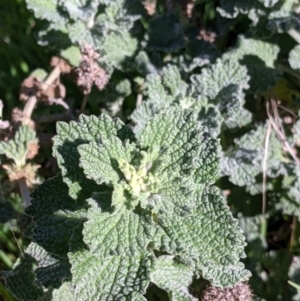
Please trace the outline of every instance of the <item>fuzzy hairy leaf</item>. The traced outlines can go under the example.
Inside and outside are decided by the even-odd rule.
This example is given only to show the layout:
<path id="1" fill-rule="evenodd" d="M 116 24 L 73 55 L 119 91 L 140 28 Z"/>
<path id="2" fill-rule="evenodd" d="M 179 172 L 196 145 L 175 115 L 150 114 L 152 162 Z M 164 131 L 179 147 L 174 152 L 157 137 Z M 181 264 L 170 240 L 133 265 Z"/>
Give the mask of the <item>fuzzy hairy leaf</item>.
<path id="1" fill-rule="evenodd" d="M 199 93 L 195 92 L 194 89 L 181 79 L 181 75 L 177 67 L 168 64 L 163 70 L 161 75 L 157 74 L 149 74 L 146 79 L 144 93 L 147 100 L 142 103 L 131 115 L 131 119 L 135 122 L 136 126 L 134 130 L 137 136 L 139 136 L 148 121 L 156 114 L 171 107 L 177 108 L 179 110 L 192 110 L 195 120 L 198 120 L 202 125 L 207 127 L 212 133 L 219 132 L 222 120 L 219 112 L 215 106 L 206 99 L 206 97 L 199 96 Z"/>
<path id="2" fill-rule="evenodd" d="M 98 0 L 94 0 L 90 1 L 86 0 L 80 1 L 82 0 L 67 0 L 69 1 L 62 0 L 58 0 L 58 4 L 62 9 L 62 10 L 66 11 L 71 19 L 75 21 L 82 20 L 90 21 L 88 20 L 92 18 L 93 18 L 98 6 L 100 1 Z"/>
<path id="3" fill-rule="evenodd" d="M 119 256 L 99 257 L 86 250 L 82 250 L 70 255 L 70 259 L 72 266 L 73 284 L 75 287 L 76 300 L 80 301 L 93 300 L 113 300 L 140 301 L 145 300 L 142 295 L 145 293 L 150 281 L 150 273 L 152 262 L 152 258 L 147 254 L 143 253 L 138 256 L 131 257 L 125 256 Z"/>
<path id="4" fill-rule="evenodd" d="M 244 255 L 243 250 L 245 243 L 241 232 L 224 201 L 217 190 L 208 188 L 215 180 L 218 170 L 218 142 L 213 136 L 203 129 L 191 113 L 170 109 L 155 116 L 147 122 L 140 135 L 135 138 L 133 132 L 118 119 L 113 120 L 103 114 L 98 118 L 81 116 L 78 122 L 60 123 L 54 141 L 54 153 L 57 158 L 62 174 L 44 182 L 32 195 L 32 204 L 26 211 L 36 219 L 32 238 L 39 246 L 31 252 L 39 265 L 36 271 L 37 281 L 45 286 L 59 287 L 64 279 L 69 279 L 68 269 L 71 264 L 72 285 L 77 300 L 130 300 L 145 301 L 144 295 L 149 284 L 153 281 L 167 291 L 174 300 L 194 300 L 187 288 L 194 274 L 202 276 L 218 286 L 229 286 L 247 279 L 250 274 L 239 261 Z M 164 86 L 172 93 L 179 93 L 176 84 L 182 80 L 175 70 L 170 69 L 170 75 L 163 78 Z M 156 258 L 155 251 L 166 252 L 181 261 L 174 266 Z M 170 274 L 170 269 L 183 271 L 185 280 L 172 275 L 172 282 L 163 280 L 163 273 Z M 159 265 L 164 265 L 166 270 L 156 270 Z M 182 289 L 173 287 L 178 280 Z"/>
<path id="5" fill-rule="evenodd" d="M 241 0 L 243 1 L 235 0 L 221 0 L 220 5 L 221 6 L 217 8 L 217 10 L 221 15 L 222 17 L 229 18 L 236 18 L 239 14 L 243 14 L 248 16 L 253 22 L 254 26 L 255 25 L 259 22 L 260 17 L 265 15 L 265 6 L 275 4 L 275 1 L 279 1 L 277 0 L 270 0 L 272 1 L 264 0 Z M 265 5 L 262 4 L 267 4 Z"/>
<path id="6" fill-rule="evenodd" d="M 105 59 L 109 60 L 114 67 L 121 69 L 130 69 L 132 62 L 130 61 L 137 50 L 138 45 L 138 41 L 134 38 L 127 32 L 119 32 L 117 33 L 113 33 L 108 36 L 105 40 L 103 46 L 103 50 L 105 53 Z"/>
<path id="7" fill-rule="evenodd" d="M 64 23 L 66 20 L 66 16 L 63 15 L 61 11 L 59 11 L 58 6 L 58 0 L 26 0 L 27 5 L 28 9 L 32 9 L 34 13 L 37 18 L 44 19 L 54 23 Z"/>
<path id="8" fill-rule="evenodd" d="M 13 160 L 18 167 L 24 166 L 26 162 L 26 158 L 28 151 L 28 147 L 30 143 L 37 143 L 36 134 L 34 130 L 27 126 L 21 126 L 15 134 L 14 138 L 6 142 L 7 141 L 1 141 L 0 144 L 0 155 L 3 154 L 8 158 Z"/>
<path id="9" fill-rule="evenodd" d="M 70 300 L 70 301 L 75 299 L 75 297 L 71 283 L 67 282 L 64 282 L 59 289 L 54 289 L 52 292 L 52 296 L 51 301 L 59 301 Z"/>
<path id="10" fill-rule="evenodd" d="M 232 85 L 237 85 L 241 89 L 246 89 L 250 86 L 248 86 L 249 77 L 247 73 L 247 69 L 239 64 L 237 60 L 231 59 L 232 60 L 221 58 L 223 59 L 217 59 L 216 63 L 207 68 L 202 69 L 201 75 L 192 75 L 191 80 L 196 90 L 200 93 L 213 99 L 224 89 Z"/>
<path id="11" fill-rule="evenodd" d="M 241 232 L 237 228 L 237 220 L 234 219 L 215 188 L 210 190 L 196 193 L 189 198 L 194 198 L 194 204 L 189 203 L 185 208 L 181 208 L 168 206 L 168 209 L 164 208 L 159 212 L 159 224 L 163 229 L 167 237 L 171 240 L 171 244 L 168 246 L 178 258 L 189 265 L 195 265 L 203 277 L 213 282 L 215 286 L 219 286 L 224 287 L 247 279 L 250 275 L 243 265 L 239 263 L 240 257 L 245 257 L 243 250 L 245 245 L 244 238 Z M 211 240 L 204 240 L 208 235 Z M 226 235 L 222 234 L 225 230 Z"/>
<path id="12" fill-rule="evenodd" d="M 248 83 L 249 79 L 246 68 L 242 66 L 234 59 L 225 59 L 217 59 L 216 63 L 209 67 L 202 69 L 201 75 L 192 75 L 191 80 L 196 90 L 203 95 L 209 97 L 209 98 L 219 111 L 222 116 L 227 127 L 231 128 L 243 126 L 251 121 L 251 114 L 243 107 L 245 102 L 245 96 L 242 90 L 249 88 Z"/>
<path id="13" fill-rule="evenodd" d="M 279 52 L 279 48 L 277 45 L 267 42 L 241 36 L 240 36 L 237 44 L 235 48 L 230 51 L 225 53 L 223 56 L 224 59 L 235 60 L 239 60 L 239 62 L 247 68 L 247 72 L 250 76 L 250 92 L 254 93 L 266 91 L 275 84 L 281 75 L 280 71 L 274 69 L 274 64 L 276 59 Z"/>
<path id="14" fill-rule="evenodd" d="M 215 99 L 215 103 L 216 103 L 220 113 L 224 119 L 224 122 L 228 128 L 232 128 L 241 127 L 251 122 L 252 115 L 249 111 L 244 108 L 245 99 L 245 95 L 239 85 L 230 84 L 219 92 Z"/>
<path id="15" fill-rule="evenodd" d="M 286 177 L 284 177 L 282 186 L 285 190 L 285 193 L 282 193 L 278 202 L 277 202 L 275 207 L 279 210 L 283 212 L 284 214 L 298 217 L 299 220 L 300 218 L 300 182 L 299 178 L 300 174 L 300 170 L 299 166 L 295 165 L 296 166 L 292 165 Z"/>
<path id="16" fill-rule="evenodd" d="M 141 210 L 136 212 L 121 209 L 113 212 L 101 212 L 98 205 L 95 201 L 91 200 L 89 201 L 90 207 L 87 213 L 87 217 L 88 221 L 84 223 L 83 232 L 83 240 L 93 254 L 105 257 L 114 256 L 136 256 L 143 252 L 151 241 L 154 233 L 154 225 L 150 216 Z"/>
<path id="17" fill-rule="evenodd" d="M 286 32 L 291 29 L 295 28 L 295 29 L 299 28 L 300 24 L 299 19 L 294 8 L 296 8 L 298 4 L 298 0 L 284 0 L 286 1 L 282 1 L 281 6 L 280 6 L 276 9 L 272 10 L 268 16 L 268 21 L 267 28 L 272 32 Z"/>
<path id="18" fill-rule="evenodd" d="M 109 112 L 110 116 L 116 117 L 120 113 L 123 104 L 126 97 L 132 93 L 130 80 L 126 79 L 122 79 L 124 80 L 118 81 L 110 80 L 108 84 L 103 91 L 96 91 L 96 93 L 91 92 L 89 99 L 91 101 L 99 102 L 103 108 L 102 111 L 105 112 Z"/>
<path id="19" fill-rule="evenodd" d="M 85 217 L 85 213 L 81 208 L 77 206 L 74 200 L 68 196 L 68 187 L 62 180 L 61 176 L 59 175 L 46 181 L 32 193 L 32 205 L 26 209 L 26 213 L 35 218 L 35 226 L 32 235 L 32 240 L 37 243 L 48 252 L 61 258 L 65 258 L 69 250 L 69 246 L 68 243 L 73 233 L 74 228 L 83 223 Z"/>
<path id="20" fill-rule="evenodd" d="M 220 165 L 222 174 L 229 176 L 229 180 L 236 185 L 241 186 L 250 186 L 256 183 L 256 178 L 262 171 L 262 163 L 264 159 L 264 149 L 267 126 L 267 124 L 258 126 L 257 128 L 247 133 L 239 139 L 235 139 L 235 143 L 236 147 L 227 151 L 221 159 Z M 282 164 L 283 152 L 281 144 L 274 132 L 271 132 L 267 157 L 267 175 L 272 178 L 277 177 L 282 171 Z"/>
<path id="21" fill-rule="evenodd" d="M 70 46 L 70 47 L 61 51 L 61 53 L 60 53 L 63 58 L 69 61 L 70 64 L 75 67 L 78 67 L 80 63 L 80 58 L 81 56 L 79 48 L 75 46 Z"/>
<path id="22" fill-rule="evenodd" d="M 175 261 L 173 256 L 167 256 L 163 255 L 156 260 L 155 265 L 154 271 L 151 272 L 151 281 L 159 287 L 167 291 L 170 301 L 194 301 L 198 300 L 191 295 L 188 290 L 188 286 L 191 284 L 193 276 L 193 271 L 187 266 Z"/>
<path id="23" fill-rule="evenodd" d="M 183 33 L 182 25 L 179 18 L 175 14 L 171 13 L 170 14 L 166 14 L 158 16 L 152 20 L 149 26 L 149 38 L 147 46 L 149 50 L 156 51 L 171 52 L 175 52 L 179 50 L 185 46 L 184 34 Z"/>
<path id="24" fill-rule="evenodd" d="M 41 300 L 39 299 L 43 294 L 43 289 L 34 283 L 35 277 L 33 272 L 33 268 L 34 260 L 30 256 L 25 254 L 24 257 L 20 257 L 16 262 L 12 270 L 10 271 L 6 271 L 0 272 L 0 274 L 3 278 L 6 286 L 9 291 L 18 299 L 16 300 L 25 301 L 32 301 Z"/>
<path id="25" fill-rule="evenodd" d="M 155 58 L 159 57 L 160 58 L 158 54 L 154 52 L 152 57 L 147 53 L 144 51 L 140 51 L 135 57 L 135 62 L 137 71 L 143 75 L 146 76 L 150 74 L 154 74 L 158 73 L 158 69 L 159 69 L 157 65 L 161 65 L 161 63 L 159 59 L 158 63 L 156 59 L 155 61 Z M 150 58 L 154 57 L 154 59 L 154 60 Z"/>
<path id="26" fill-rule="evenodd" d="M 196 40 L 189 42 L 186 47 L 186 50 L 185 57 L 187 61 L 187 65 L 185 68 L 185 72 L 190 72 L 197 67 L 201 67 L 208 64 L 213 63 L 218 56 L 218 52 L 214 45 L 211 43 L 207 42 L 203 40 Z"/>
<path id="27" fill-rule="evenodd" d="M 164 186 L 163 180 L 167 180 L 166 184 L 177 179 L 180 177 L 183 182 L 185 177 L 192 178 L 195 183 L 204 184 L 212 184 L 216 175 L 218 166 L 217 159 L 217 151 L 218 147 L 215 139 L 211 137 L 208 133 L 202 130 L 198 123 L 193 121 L 192 115 L 187 113 L 179 113 L 174 110 L 172 110 L 154 117 L 148 124 L 142 133 L 140 139 L 140 144 L 142 148 L 151 150 L 149 157 L 153 160 L 151 169 Z M 168 157 L 168 161 L 161 162 L 164 156 Z M 160 166 L 155 166 L 158 162 Z"/>
<path id="28" fill-rule="evenodd" d="M 63 181 L 69 186 L 69 193 L 72 198 L 76 199 L 80 196 L 85 199 L 89 198 L 92 192 L 99 190 L 99 188 L 94 181 L 86 178 L 82 170 L 79 166 L 79 154 L 77 147 L 82 144 L 86 144 L 92 141 L 99 141 L 108 137 L 114 134 L 123 140 L 126 139 L 132 139 L 133 135 L 128 127 L 125 126 L 117 119 L 113 121 L 110 117 L 103 115 L 99 118 L 92 116 L 89 117 L 81 115 L 78 123 L 72 122 L 68 124 L 62 122 L 57 124 L 57 132 L 58 134 L 54 139 L 53 155 L 57 160 L 63 176 Z"/>
<path id="29" fill-rule="evenodd" d="M 34 269 L 34 274 L 35 272 L 36 278 L 35 283 L 40 286 L 56 288 L 57 290 L 61 286 L 62 282 L 66 280 L 71 279 L 71 275 L 70 270 L 71 266 L 67 259 L 62 259 L 51 254 L 45 251 L 42 247 L 35 243 L 31 243 L 24 252 L 27 254 L 32 258 L 33 258 L 38 265 L 38 268 Z"/>

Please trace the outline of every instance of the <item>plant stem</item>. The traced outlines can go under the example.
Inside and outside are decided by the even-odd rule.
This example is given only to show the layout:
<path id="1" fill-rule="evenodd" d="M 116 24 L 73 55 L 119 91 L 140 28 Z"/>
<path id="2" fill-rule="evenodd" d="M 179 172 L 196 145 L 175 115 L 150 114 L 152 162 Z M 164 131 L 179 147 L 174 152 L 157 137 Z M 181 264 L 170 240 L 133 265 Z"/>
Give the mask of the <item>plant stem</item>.
<path id="1" fill-rule="evenodd" d="M 142 104 L 143 96 L 140 92 L 137 96 L 136 105 L 136 107 L 140 106 Z"/>
<path id="2" fill-rule="evenodd" d="M 262 167 L 263 174 L 262 193 L 262 215 L 265 216 L 266 210 L 266 202 L 267 204 L 266 195 L 266 191 L 267 173 L 267 163 L 268 153 L 269 143 L 271 131 L 271 122 L 269 122 L 265 138 L 264 153 L 264 155 Z"/>
<path id="3" fill-rule="evenodd" d="M 42 90 L 47 90 L 50 85 L 58 78 L 60 74 L 60 70 L 59 66 L 56 66 L 42 84 L 41 87 Z M 29 118 L 31 118 L 32 113 L 37 102 L 37 100 L 36 96 L 31 96 L 27 101 L 23 110 L 23 114 Z"/>
<path id="4" fill-rule="evenodd" d="M 292 232 L 291 230 L 290 244 L 289 249 L 291 253 L 292 251 L 295 239 L 295 235 L 297 226 L 297 219 L 294 215 L 293 218 L 291 228 Z"/>
<path id="5" fill-rule="evenodd" d="M 284 72 L 288 73 L 293 76 L 299 79 L 300 79 L 300 74 L 297 72 L 286 66 L 281 64 L 277 64 L 277 69 L 282 70 Z"/>
<path id="6" fill-rule="evenodd" d="M 299 45 L 300 43 L 300 33 L 293 28 L 291 29 L 287 32 Z"/>
<path id="7" fill-rule="evenodd" d="M 24 207 L 28 207 L 31 203 L 30 193 L 29 189 L 26 184 L 26 179 L 22 178 L 18 180 L 18 184 L 22 198 L 24 203 Z M 50 85 L 59 77 L 61 71 L 59 65 L 57 65 L 50 73 L 42 84 L 41 87 L 42 90 L 47 90 Z M 27 101 L 23 110 L 23 115 L 27 117 L 26 120 L 31 120 L 31 116 L 37 102 L 37 98 L 34 94 L 34 96 L 29 97 Z"/>
<path id="8" fill-rule="evenodd" d="M 24 202 L 24 207 L 28 207 L 31 203 L 30 192 L 28 186 L 27 187 L 25 178 L 22 178 L 18 180 L 18 183 L 19 187 L 22 197 L 22 198 Z"/>
<path id="9" fill-rule="evenodd" d="M 59 77 L 61 70 L 60 72 L 60 68 L 58 64 L 51 72 L 47 78 L 45 80 L 42 85 L 42 90 L 47 90 L 50 85 Z"/>
<path id="10" fill-rule="evenodd" d="M 27 101 L 23 110 L 24 117 L 25 116 L 26 116 L 30 119 L 31 116 L 34 108 L 37 102 L 37 100 L 36 96 L 31 96 Z"/>
<path id="11" fill-rule="evenodd" d="M 80 111 L 80 114 L 83 113 L 84 110 L 86 106 L 88 100 L 89 94 L 89 93 L 85 95 L 83 99 Z"/>

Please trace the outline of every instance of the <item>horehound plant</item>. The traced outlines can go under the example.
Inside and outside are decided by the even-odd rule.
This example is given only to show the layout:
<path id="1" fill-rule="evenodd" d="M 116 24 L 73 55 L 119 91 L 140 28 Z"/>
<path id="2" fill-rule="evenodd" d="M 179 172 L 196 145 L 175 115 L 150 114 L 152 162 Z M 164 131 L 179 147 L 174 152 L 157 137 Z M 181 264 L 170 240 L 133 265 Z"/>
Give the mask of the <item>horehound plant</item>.
<path id="1" fill-rule="evenodd" d="M 74 300 L 146 300 L 144 295 L 151 282 L 168 293 L 170 300 L 197 300 L 189 291 L 189 286 L 194 279 L 201 276 L 217 287 L 231 287 L 248 279 L 250 274 L 239 260 L 244 257 L 245 241 L 237 222 L 232 216 L 217 188 L 210 186 L 215 180 L 218 169 L 218 142 L 195 121 L 191 113 L 180 113 L 174 110 L 168 110 L 157 115 L 147 123 L 140 135 L 135 135 L 129 126 L 124 125 L 119 119 L 112 119 L 103 113 L 100 117 L 80 115 L 78 122 L 57 123 L 57 135 L 54 139 L 53 154 L 57 160 L 61 173 L 43 183 L 32 193 L 32 205 L 26 210 L 35 220 L 31 243 L 25 253 L 28 257 L 21 259 L 14 270 L 5 275 L 7 285 L 19 299 L 25 301 L 14 282 L 23 264 L 29 266 L 34 262 L 38 265 L 34 270 L 35 284 L 27 285 L 27 290 L 37 298 L 68 289 Z"/>

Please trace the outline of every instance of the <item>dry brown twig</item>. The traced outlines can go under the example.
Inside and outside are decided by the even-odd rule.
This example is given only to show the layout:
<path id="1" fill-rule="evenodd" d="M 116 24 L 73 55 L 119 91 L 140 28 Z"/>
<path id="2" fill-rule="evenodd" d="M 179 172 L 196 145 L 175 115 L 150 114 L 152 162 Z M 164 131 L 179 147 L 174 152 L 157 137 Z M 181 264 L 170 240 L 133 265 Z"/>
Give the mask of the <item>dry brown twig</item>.
<path id="1" fill-rule="evenodd" d="M 267 173 L 267 161 L 268 155 L 269 143 L 271 131 L 271 123 L 269 123 L 266 134 L 265 138 L 264 151 L 264 155 L 262 167 L 263 173 L 262 193 L 262 215 L 264 216 L 266 212 L 266 202 L 267 204 L 266 196 L 266 191 Z"/>
<path id="2" fill-rule="evenodd" d="M 291 147 L 287 140 L 285 132 L 283 127 L 281 121 L 278 111 L 278 107 L 282 108 L 283 109 L 288 112 L 295 117 L 296 117 L 294 113 L 280 105 L 277 102 L 274 98 L 271 98 L 266 104 L 266 108 L 268 117 L 270 121 L 270 124 L 275 132 L 278 138 L 281 142 L 284 150 L 288 151 L 289 155 L 290 154 L 294 161 L 296 165 L 300 165 L 300 161 L 297 155 L 297 152 L 295 148 Z M 290 248 L 291 251 L 294 241 L 295 237 L 295 233 L 297 224 L 297 220 L 295 216 L 293 216 L 293 219 L 291 227 Z M 264 191 L 263 198 L 264 202 L 266 202 L 265 189 L 266 182 L 266 178 L 264 178 L 263 185 L 263 193 Z"/>
<path id="3" fill-rule="evenodd" d="M 283 145 L 285 150 L 288 151 L 291 156 L 297 165 L 300 165 L 300 161 L 298 157 L 297 158 L 297 153 L 295 149 L 290 146 L 286 138 L 285 132 L 283 127 L 282 126 L 278 111 L 278 105 L 275 99 L 271 97 L 270 101 L 268 101 L 266 106 L 267 112 L 268 117 L 273 128 L 278 138 L 281 142 Z"/>
<path id="4" fill-rule="evenodd" d="M 65 95 L 64 87 L 60 84 L 59 79 L 60 75 L 62 71 L 62 63 L 59 59 L 54 67 L 55 62 L 51 61 L 54 68 L 43 82 L 41 82 L 37 79 L 30 77 L 26 79 L 23 83 L 23 89 L 24 95 L 21 88 L 21 98 L 25 98 L 26 102 L 23 111 L 17 109 L 13 111 L 13 115 L 12 117 L 14 121 L 20 121 L 24 125 L 28 125 L 34 128 L 34 123 L 31 118 L 32 113 L 39 99 L 47 100 L 51 104 L 55 103 L 61 105 L 69 111 L 69 107 L 62 99 Z M 36 171 L 39 166 L 29 164 L 25 166 L 23 171 L 19 171 L 18 175 L 24 174 L 24 176 L 21 176 L 15 179 L 18 184 L 20 192 L 24 201 L 26 207 L 31 204 L 30 192 L 29 187 L 27 181 L 27 176 L 33 177 Z M 33 146 L 35 149 L 35 153 L 31 153 L 31 157 L 37 153 L 38 145 Z M 60 98 L 50 97 L 58 94 L 64 96 Z M 26 96 L 26 92 L 28 93 Z M 30 148 L 29 153 L 30 155 Z"/>

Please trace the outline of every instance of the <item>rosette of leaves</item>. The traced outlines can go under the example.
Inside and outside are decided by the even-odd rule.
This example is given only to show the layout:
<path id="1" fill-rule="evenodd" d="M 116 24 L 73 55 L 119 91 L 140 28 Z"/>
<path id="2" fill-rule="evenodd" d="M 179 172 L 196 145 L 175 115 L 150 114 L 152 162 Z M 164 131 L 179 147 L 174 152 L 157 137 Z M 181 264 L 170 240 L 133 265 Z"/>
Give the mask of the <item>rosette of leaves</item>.
<path id="1" fill-rule="evenodd" d="M 212 133 L 219 133 L 222 120 L 222 118 L 215 105 L 209 102 L 205 96 L 201 96 L 193 87 L 181 79 L 181 75 L 179 69 L 173 65 L 169 65 L 164 67 L 161 74 L 152 74 L 148 75 L 144 84 L 144 90 L 143 90 L 146 100 L 132 113 L 131 118 L 136 125 L 134 130 L 137 135 L 143 130 L 148 120 L 161 111 L 173 107 L 181 111 L 188 109 L 192 109 L 195 120 L 199 120 L 202 125 L 207 127 Z"/>
<path id="2" fill-rule="evenodd" d="M 62 174 L 44 182 L 32 195 L 32 205 L 26 211 L 36 219 L 32 239 L 38 247 L 29 253 L 42 269 L 41 275 L 36 271 L 38 284 L 54 288 L 72 275 L 72 286 L 77 300 L 146 300 L 144 295 L 149 284 L 153 283 L 167 291 L 171 300 L 196 300 L 187 289 L 194 277 L 202 276 L 216 286 L 227 287 L 248 279 L 250 274 L 240 261 L 245 244 L 241 231 L 217 189 L 211 186 L 217 174 L 218 160 L 217 156 L 218 146 L 217 140 L 203 130 L 190 114 L 170 110 L 153 116 L 138 137 L 118 119 L 113 120 L 104 114 L 99 117 L 81 115 L 78 122 L 58 123 L 53 152 Z M 47 267 L 54 264 L 59 272 L 51 273 Z"/>

